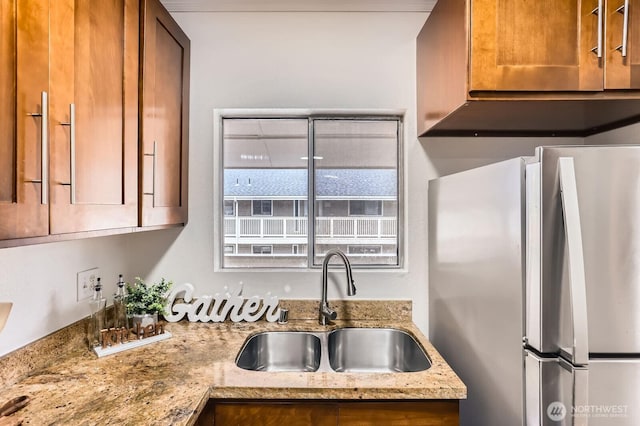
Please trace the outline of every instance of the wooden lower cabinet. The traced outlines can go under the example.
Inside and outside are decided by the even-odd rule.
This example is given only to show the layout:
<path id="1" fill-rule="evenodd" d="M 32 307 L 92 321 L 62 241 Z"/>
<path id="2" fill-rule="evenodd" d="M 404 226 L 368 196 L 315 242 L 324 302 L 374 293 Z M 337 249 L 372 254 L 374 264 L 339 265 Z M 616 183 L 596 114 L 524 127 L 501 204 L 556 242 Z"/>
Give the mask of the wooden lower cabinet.
<path id="1" fill-rule="evenodd" d="M 458 400 L 398 401 L 334 401 L 328 402 L 292 400 L 288 401 L 270 401 L 210 400 L 195 425 L 234 426 L 238 425 L 273 426 L 279 425 L 298 426 L 372 426 L 376 425 L 395 426 L 450 426 L 459 425 Z"/>
<path id="2" fill-rule="evenodd" d="M 279 403 L 243 403 L 215 403 L 213 425 L 249 425 L 278 426 L 282 425 L 295 426 L 335 426 L 338 413 L 336 404 L 312 403 L 314 402 L 304 403 L 287 402 Z"/>
<path id="3" fill-rule="evenodd" d="M 364 402 L 342 403 L 338 405 L 339 409 L 338 424 L 348 426 L 369 426 L 378 425 L 401 426 L 447 426 L 458 425 L 459 421 L 458 406 L 458 400 L 436 400 L 432 401 L 408 402 L 404 401 L 392 402 Z"/>

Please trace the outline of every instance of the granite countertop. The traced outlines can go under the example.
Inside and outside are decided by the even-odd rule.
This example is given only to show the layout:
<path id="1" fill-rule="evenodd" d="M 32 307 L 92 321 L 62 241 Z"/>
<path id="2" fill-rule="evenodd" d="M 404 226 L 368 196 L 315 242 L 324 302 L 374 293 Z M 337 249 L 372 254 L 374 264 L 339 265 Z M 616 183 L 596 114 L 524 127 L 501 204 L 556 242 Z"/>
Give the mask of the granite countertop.
<path id="1" fill-rule="evenodd" d="M 0 390 L 2 402 L 26 394 L 31 398 L 27 406 L 11 416 L 25 424 L 129 424 L 192 425 L 210 398 L 261 399 L 466 399 L 466 387 L 424 336 L 411 321 L 369 320 L 336 321 L 334 326 L 394 327 L 406 330 L 422 344 L 432 361 L 432 367 L 422 373 L 360 373 L 354 374 L 330 372 L 258 372 L 242 370 L 235 365 L 235 358 L 246 338 L 254 333 L 270 330 L 325 331 L 315 320 L 290 320 L 285 326 L 266 322 L 246 323 L 168 323 L 166 329 L 173 335 L 170 339 L 100 358 L 79 344 L 49 366 L 34 370 Z"/>

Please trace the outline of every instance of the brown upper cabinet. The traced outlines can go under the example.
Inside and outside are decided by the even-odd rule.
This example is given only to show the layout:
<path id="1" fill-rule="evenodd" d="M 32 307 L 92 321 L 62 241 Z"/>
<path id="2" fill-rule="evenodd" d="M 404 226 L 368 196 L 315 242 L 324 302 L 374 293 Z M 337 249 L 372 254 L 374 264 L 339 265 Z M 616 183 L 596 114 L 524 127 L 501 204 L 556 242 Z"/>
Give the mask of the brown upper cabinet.
<path id="1" fill-rule="evenodd" d="M 0 239 L 7 239 L 42 236 L 49 234 L 48 159 L 48 128 L 47 124 L 49 34 L 48 19 L 48 3 L 35 0 L 5 0 L 0 3 L 0 234 Z"/>
<path id="2" fill-rule="evenodd" d="M 189 70 L 189 41 L 158 1 L 120 0 L 2 0 L 0 6 L 0 247 L 141 230 L 140 225 L 173 225 L 187 222 L 187 149 Z M 144 144 L 140 138 L 148 136 L 152 139 Z M 146 43 L 140 38 L 146 35 L 152 38 Z M 143 73 L 141 53 L 147 71 Z"/>
<path id="3" fill-rule="evenodd" d="M 142 72 L 141 77 L 140 141 L 141 151 L 141 191 L 140 222 L 144 226 L 187 223 L 188 183 L 188 120 L 190 53 L 190 41 L 177 24 L 158 0 L 143 0 L 143 40 L 141 59 Z"/>
<path id="4" fill-rule="evenodd" d="M 137 172 L 138 52 L 139 17 L 138 0 L 51 0 L 50 18 L 49 121 L 51 150 L 50 169 L 50 233 L 55 234 L 127 227 L 135 227 L 137 223 Z"/>
<path id="5" fill-rule="evenodd" d="M 636 0 L 622 0 L 614 1 L 610 0 L 605 2 L 606 6 L 606 18 L 604 22 L 605 29 L 603 39 L 605 67 L 605 89 L 640 89 L 640 2 Z"/>
<path id="6" fill-rule="evenodd" d="M 640 111 L 640 1 L 636 0 L 465 0 L 439 0 L 417 39 L 418 135 L 485 133 L 559 134 L 585 135 L 637 121 Z"/>
<path id="7" fill-rule="evenodd" d="M 136 0 L 57 0 L 53 2 L 38 0 L 6 0 L 0 7 L 2 46 L 0 53 L 1 79 L 0 126 L 2 130 L 0 192 L 0 239 L 12 239 L 125 227 L 137 225 L 137 154 L 138 6 Z"/>

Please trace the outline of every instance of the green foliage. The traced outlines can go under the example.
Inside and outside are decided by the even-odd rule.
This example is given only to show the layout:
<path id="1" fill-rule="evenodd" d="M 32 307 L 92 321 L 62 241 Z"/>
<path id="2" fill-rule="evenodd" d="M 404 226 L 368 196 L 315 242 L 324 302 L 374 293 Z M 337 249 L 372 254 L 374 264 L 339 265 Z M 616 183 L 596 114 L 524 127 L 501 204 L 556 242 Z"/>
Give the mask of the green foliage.
<path id="1" fill-rule="evenodd" d="M 156 313 L 164 315 L 167 294 L 169 289 L 173 283 L 172 281 L 166 281 L 163 277 L 159 283 L 151 284 L 147 284 L 140 278 L 136 276 L 134 285 L 127 283 L 127 293 L 126 306 L 128 315 L 139 314 L 151 314 Z"/>

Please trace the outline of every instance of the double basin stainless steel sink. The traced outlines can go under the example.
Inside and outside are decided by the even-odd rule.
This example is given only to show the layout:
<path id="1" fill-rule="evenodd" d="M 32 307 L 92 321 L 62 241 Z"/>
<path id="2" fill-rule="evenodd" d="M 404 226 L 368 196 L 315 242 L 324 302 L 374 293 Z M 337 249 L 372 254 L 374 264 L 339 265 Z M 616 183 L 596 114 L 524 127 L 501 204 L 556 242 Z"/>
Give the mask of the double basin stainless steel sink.
<path id="1" fill-rule="evenodd" d="M 402 330 L 389 328 L 342 328 L 327 332 L 281 331 L 263 332 L 252 336 L 247 339 L 236 359 L 236 365 L 246 370 L 280 372 L 303 372 L 330 371 L 352 373 L 399 372 L 415 372 L 427 370 L 432 365 L 425 351 L 411 335 Z"/>

